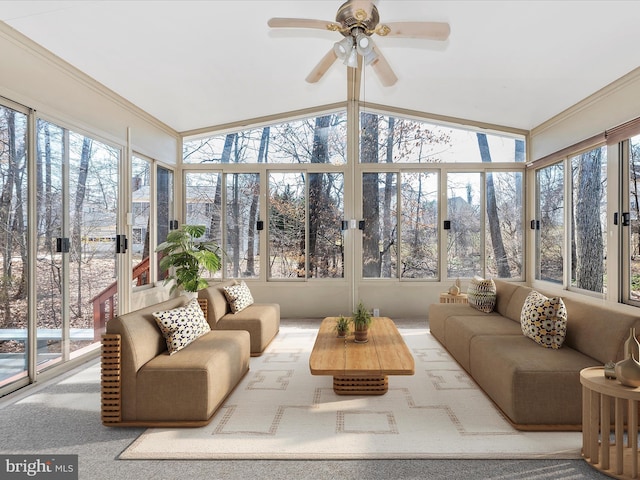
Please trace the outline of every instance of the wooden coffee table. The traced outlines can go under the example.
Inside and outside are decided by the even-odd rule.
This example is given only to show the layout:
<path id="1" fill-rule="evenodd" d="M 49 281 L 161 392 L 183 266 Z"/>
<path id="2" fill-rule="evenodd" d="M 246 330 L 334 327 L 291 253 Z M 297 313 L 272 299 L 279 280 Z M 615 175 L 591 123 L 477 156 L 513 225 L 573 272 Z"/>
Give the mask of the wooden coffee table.
<path id="1" fill-rule="evenodd" d="M 388 375 L 414 375 L 414 359 L 392 320 L 386 317 L 374 317 L 369 331 L 367 343 L 355 343 L 353 333 L 345 338 L 338 338 L 335 329 L 336 317 L 327 317 L 322 322 L 309 361 L 311 375 L 332 375 L 334 392 L 340 395 L 384 395 L 388 390 Z"/>

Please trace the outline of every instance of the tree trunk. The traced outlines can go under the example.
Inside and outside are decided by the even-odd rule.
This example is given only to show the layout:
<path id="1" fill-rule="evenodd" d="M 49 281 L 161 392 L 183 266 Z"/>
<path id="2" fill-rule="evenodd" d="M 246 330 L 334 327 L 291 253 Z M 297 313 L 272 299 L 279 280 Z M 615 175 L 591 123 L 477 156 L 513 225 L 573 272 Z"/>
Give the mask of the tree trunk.
<path id="1" fill-rule="evenodd" d="M 248 226 L 247 253 L 247 269 L 246 274 L 249 276 L 255 276 L 255 231 L 258 218 L 258 209 L 260 194 L 259 190 L 260 186 L 260 176 L 257 174 L 253 176 L 253 180 L 251 188 L 252 196 L 249 212 Z M 265 163 L 268 154 L 268 150 L 270 134 L 270 127 L 264 127 L 263 130 L 259 149 L 257 163 Z"/>
<path id="2" fill-rule="evenodd" d="M 222 245 L 221 218 L 222 184 L 222 180 L 223 176 L 219 173 L 216 183 L 210 222 L 210 227 L 211 239 L 219 245 Z M 221 163 L 229 163 L 234 144 L 237 140 L 237 133 L 227 134 L 225 139 L 225 143 L 221 157 Z"/>
<path id="3" fill-rule="evenodd" d="M 365 227 L 363 233 L 363 277 L 368 278 L 378 278 L 381 274 L 380 247 L 380 231 L 378 173 L 364 173 L 362 181 L 363 197 L 363 218 L 365 222 Z M 378 118 L 377 114 L 361 113 L 362 130 L 361 135 L 361 163 L 378 163 Z"/>
<path id="4" fill-rule="evenodd" d="M 86 184 L 88 176 L 89 165 L 91 157 L 92 141 L 89 137 L 84 137 L 82 147 L 78 176 L 76 195 L 74 206 L 74 219 L 72 229 L 71 253 L 76 263 L 77 273 L 77 314 L 80 318 L 82 314 L 82 245 L 81 238 L 83 219 L 83 207 L 86 191 Z"/>
<path id="5" fill-rule="evenodd" d="M 510 278 L 511 275 L 507 256 L 503 241 L 501 229 L 492 172 L 486 173 L 486 200 L 487 216 L 493 249 L 499 278 Z M 485 134 L 481 133 L 477 133 L 477 138 L 482 162 L 491 163 L 491 156 L 487 139 Z"/>
<path id="6" fill-rule="evenodd" d="M 383 249 L 381 253 L 381 276 L 389 279 L 392 275 L 392 267 L 391 248 L 395 243 L 395 230 L 393 227 L 393 223 L 391 207 L 391 202 L 396 192 L 394 183 L 395 173 L 385 173 L 384 195 L 383 208 L 383 233 L 382 237 L 384 242 Z M 393 152 L 394 132 L 395 118 L 391 115 L 388 119 L 388 132 L 386 148 L 386 163 L 393 163 Z"/>
<path id="7" fill-rule="evenodd" d="M 575 232 L 577 261 L 575 274 L 577 287 L 596 292 L 603 292 L 603 277 L 604 273 L 603 256 L 603 244 L 602 229 L 600 217 L 600 204 L 602 195 L 601 180 L 601 159 L 602 149 L 597 148 L 580 156 L 576 174 L 576 187 Z"/>
<path id="8" fill-rule="evenodd" d="M 308 220 L 309 229 L 308 235 L 309 241 L 309 277 L 317 277 L 320 266 L 318 265 L 317 244 L 319 228 L 324 210 L 328 207 L 328 202 L 323 193 L 323 184 L 324 174 L 320 173 L 309 173 L 309 222 Z M 331 120 L 331 115 L 317 117 L 315 122 L 313 145 L 311 157 L 311 164 L 328 163 L 328 132 Z M 304 243 L 304 235 L 302 240 Z M 304 268 L 304 265 L 299 266 Z"/>
<path id="9" fill-rule="evenodd" d="M 0 199 L 0 227 L 2 230 L 2 273 L 0 300 L 2 304 L 6 326 L 11 326 L 11 306 L 9 301 L 12 272 L 11 267 L 12 247 L 11 216 L 12 208 L 13 190 L 15 183 L 15 172 L 16 150 L 15 135 L 16 131 L 15 126 L 15 113 L 10 109 L 5 109 L 5 115 L 7 127 L 7 143 L 8 165 Z"/>

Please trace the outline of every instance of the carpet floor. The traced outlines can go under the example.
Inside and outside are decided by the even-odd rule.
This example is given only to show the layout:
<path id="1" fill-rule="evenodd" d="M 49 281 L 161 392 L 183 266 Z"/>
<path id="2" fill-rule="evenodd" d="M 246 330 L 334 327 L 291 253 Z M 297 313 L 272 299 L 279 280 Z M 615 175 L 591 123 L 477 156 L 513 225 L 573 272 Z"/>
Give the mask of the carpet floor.
<path id="1" fill-rule="evenodd" d="M 579 459 L 582 440 L 581 432 L 526 432 L 515 430 L 483 392 L 425 328 L 400 328 L 401 333 L 415 359 L 415 376 L 389 376 L 389 392 L 380 396 L 334 394 L 331 376 L 311 376 L 309 369 L 309 357 L 318 331 L 315 327 L 284 326 L 262 356 L 251 359 L 250 371 L 218 411 L 209 425 L 201 428 L 152 428 L 142 434 L 120 457 L 125 459 L 303 459 L 488 458 L 552 458 Z"/>
<path id="2" fill-rule="evenodd" d="M 333 460 L 327 459 L 305 460 L 121 460 L 118 456 L 143 433 L 145 429 L 104 427 L 100 422 L 100 364 L 94 360 L 53 380 L 37 383 L 0 399 L 0 454 L 76 454 L 79 458 L 79 478 L 85 480 L 142 479 L 154 478 L 165 480 L 190 478 L 196 480 L 205 479 L 245 480 L 249 478 L 311 480 L 331 478 L 385 480 L 411 479 L 447 480 L 454 478 L 497 480 L 543 479 L 548 480 L 601 480 L 610 478 L 596 471 L 581 459 L 399 459 Z M 302 322 L 285 319 L 283 325 L 299 326 Z M 308 321 L 301 324 L 318 326 L 319 321 Z M 411 321 L 406 326 L 415 326 Z M 424 327 L 424 321 L 417 326 Z M 390 385 L 394 387 L 393 376 Z"/>

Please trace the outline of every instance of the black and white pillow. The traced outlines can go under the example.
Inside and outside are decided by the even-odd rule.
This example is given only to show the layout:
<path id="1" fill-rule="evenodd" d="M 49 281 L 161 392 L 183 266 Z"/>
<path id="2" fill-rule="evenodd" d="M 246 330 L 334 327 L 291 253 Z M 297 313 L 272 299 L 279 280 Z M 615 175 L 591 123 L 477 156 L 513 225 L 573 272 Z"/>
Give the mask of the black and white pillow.
<path id="1" fill-rule="evenodd" d="M 558 297 L 549 298 L 534 290 L 527 296 L 521 312 L 521 326 L 523 334 L 537 343 L 542 346 L 553 349 L 560 349 L 566 337 L 567 323 L 567 312 L 562 298 Z"/>
<path id="2" fill-rule="evenodd" d="M 486 313 L 490 313 L 494 310 L 496 302 L 496 285 L 492 279 L 486 279 L 476 276 L 470 280 L 467 294 L 468 304 L 476 309 Z"/>
<path id="3" fill-rule="evenodd" d="M 166 341 L 169 354 L 172 355 L 185 347 L 198 338 L 211 330 L 197 299 L 193 299 L 185 306 L 165 311 L 153 312 L 153 315 Z"/>
<path id="4" fill-rule="evenodd" d="M 238 313 L 255 302 L 248 287 L 244 281 L 240 281 L 242 282 L 229 286 L 222 287 L 233 314 Z"/>

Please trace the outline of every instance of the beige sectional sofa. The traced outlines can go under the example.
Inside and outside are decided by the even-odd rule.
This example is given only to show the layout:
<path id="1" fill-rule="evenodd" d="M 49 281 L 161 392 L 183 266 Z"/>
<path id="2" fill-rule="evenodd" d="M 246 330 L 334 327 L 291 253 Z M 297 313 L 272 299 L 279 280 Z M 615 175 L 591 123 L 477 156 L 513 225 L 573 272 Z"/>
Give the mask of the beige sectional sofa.
<path id="1" fill-rule="evenodd" d="M 250 333 L 251 351 L 251 356 L 259 356 L 278 333 L 280 325 L 280 305 L 275 303 L 255 303 L 236 313 L 232 313 L 230 307 L 223 290 L 225 286 L 233 285 L 236 281 L 231 280 L 212 284 L 207 288 L 198 291 L 198 298 L 208 300 L 208 313 L 207 320 L 213 329 L 220 330 L 246 330 Z"/>
<path id="2" fill-rule="evenodd" d="M 484 313 L 466 304 L 432 304 L 429 309 L 429 325 L 431 332 L 503 412 L 516 428 L 528 430 L 581 429 L 582 392 L 579 377 L 580 369 L 622 359 L 624 343 L 632 326 L 640 331 L 640 316 L 622 313 L 602 303 L 582 301 L 569 297 L 563 297 L 567 312 L 567 334 L 562 348 L 556 350 L 543 347 L 523 335 L 520 325 L 520 313 L 531 288 L 503 281 L 495 281 L 497 290 L 496 307 L 492 313 Z"/>
<path id="3" fill-rule="evenodd" d="M 102 423 L 109 426 L 199 426 L 208 424 L 216 410 L 248 371 L 250 355 L 250 337 L 247 331 L 226 331 L 214 329 L 198 338 L 181 350 L 169 356 L 165 339 L 151 313 L 184 306 L 189 300 L 182 296 L 114 318 L 107 323 L 107 333 L 103 336 L 102 355 Z"/>

